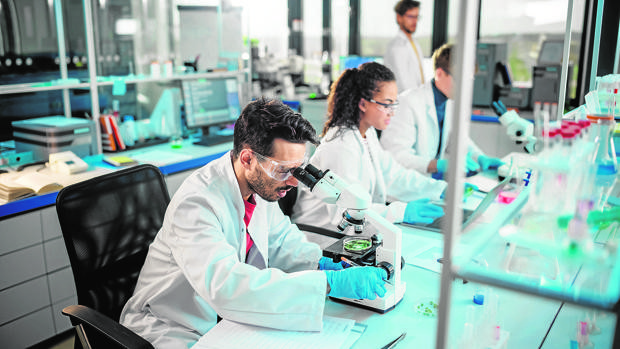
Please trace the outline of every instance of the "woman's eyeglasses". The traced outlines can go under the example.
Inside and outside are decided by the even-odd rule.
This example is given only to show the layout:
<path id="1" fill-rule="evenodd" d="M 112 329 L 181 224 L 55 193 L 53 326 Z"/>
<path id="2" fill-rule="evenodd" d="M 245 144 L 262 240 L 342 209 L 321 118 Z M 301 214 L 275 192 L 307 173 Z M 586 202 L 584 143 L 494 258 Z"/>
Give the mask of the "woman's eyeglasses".
<path id="1" fill-rule="evenodd" d="M 384 112 L 389 113 L 393 112 L 398 108 L 399 104 L 398 102 L 392 103 L 391 104 L 379 102 L 374 100 L 375 99 L 371 99 L 367 100 L 369 101 L 376 104 L 381 107 L 381 108 Z"/>

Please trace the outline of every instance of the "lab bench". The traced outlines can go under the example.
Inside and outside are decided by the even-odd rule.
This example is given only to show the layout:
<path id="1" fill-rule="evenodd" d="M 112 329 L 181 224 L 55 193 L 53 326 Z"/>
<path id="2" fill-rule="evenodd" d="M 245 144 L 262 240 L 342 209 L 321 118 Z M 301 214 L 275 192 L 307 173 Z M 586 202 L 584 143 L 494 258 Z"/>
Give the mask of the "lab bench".
<path id="1" fill-rule="evenodd" d="M 55 202 L 58 192 L 54 192 L 0 205 L 0 288 L 0 336 L 3 340 L 2 348 L 24 348 L 38 343 L 70 329 L 71 325 L 69 319 L 61 314 L 61 310 L 68 305 L 77 304 L 77 299 L 74 281 L 55 208 Z M 163 144 L 120 153 L 92 156 L 86 159 L 89 164 L 89 171 L 67 177 L 46 172 L 45 175 L 58 176 L 57 180 L 64 186 L 120 169 L 102 162 L 102 157 L 108 155 L 127 155 L 141 162 L 151 163 L 159 167 L 164 175 L 171 196 L 192 171 L 221 156 L 233 147 L 231 142 L 210 147 L 196 146 L 186 141 L 181 148 L 172 148 L 170 144 Z M 23 171 L 36 171 L 38 168 L 27 168 Z M 40 171 L 50 171 L 46 168 Z"/>
<path id="2" fill-rule="evenodd" d="M 475 282 L 470 279 L 466 282 L 460 277 L 453 280 L 449 319 L 449 348 L 462 348 L 461 340 L 466 322 L 477 322 L 484 314 L 484 306 L 474 305 L 473 296 L 482 290 L 486 295 L 484 304 L 488 304 L 490 291 L 498 297 L 496 324 L 500 326 L 502 338 L 507 338 L 506 348 L 554 348 L 571 347 L 571 340 L 577 340 L 577 321 L 596 318 L 596 324 L 601 332 L 590 335 L 590 342 L 594 343 L 596 348 L 611 348 L 615 333 L 616 315 L 608 308 L 604 310 L 575 304 L 581 296 L 569 287 L 567 294 L 572 293 L 574 299 L 564 301 L 561 293 L 550 298 L 541 282 L 542 266 L 549 263 L 552 258 L 529 251 L 526 257 L 529 263 L 518 270 L 507 270 L 503 264 L 510 246 L 496 231 L 493 238 L 485 239 L 483 254 L 468 255 L 478 242 L 476 235 L 486 227 L 491 229 L 511 218 L 519 207 L 519 201 L 514 205 L 495 203 L 460 235 L 455 257 L 465 256 L 491 273 L 499 268 L 508 276 L 516 279 L 529 273 L 538 276 L 540 294 L 527 293 L 516 285 L 505 287 L 491 286 L 486 283 Z M 419 314 L 416 309 L 419 302 L 431 300 L 439 302 L 441 265 L 435 260 L 443 254 L 443 235 L 402 225 L 402 254 L 406 263 L 400 277 L 408 285 L 403 300 L 390 312 L 382 314 L 328 300 L 324 315 L 353 319 L 367 328 L 352 348 L 379 348 L 405 332 L 406 336 L 400 344 L 403 348 L 415 347 L 424 348 L 435 348 L 438 321 L 437 317 Z M 603 244 L 610 240 L 615 240 L 618 225 L 614 224 L 599 231 L 595 237 L 595 244 Z M 567 285 L 576 285 L 587 276 L 583 272 L 569 270 L 571 274 L 563 281 Z M 476 340 L 479 345 L 482 338 L 477 332 Z M 523 288 L 530 286 L 521 279 Z M 326 246 L 335 240 L 321 242 Z M 311 239 L 314 233 L 307 233 Z"/>

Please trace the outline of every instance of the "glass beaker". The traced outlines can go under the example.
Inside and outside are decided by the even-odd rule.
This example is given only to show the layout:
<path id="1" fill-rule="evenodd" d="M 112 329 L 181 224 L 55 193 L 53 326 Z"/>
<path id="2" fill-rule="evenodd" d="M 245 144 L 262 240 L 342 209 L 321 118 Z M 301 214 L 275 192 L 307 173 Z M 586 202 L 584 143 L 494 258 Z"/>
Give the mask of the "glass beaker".
<path id="1" fill-rule="evenodd" d="M 593 197 L 594 205 L 594 209 L 602 209 L 605 205 L 612 189 L 615 184 L 618 167 L 613 139 L 613 134 L 616 124 L 612 115 L 588 115 L 588 119 L 592 122 L 590 137 L 594 145 L 593 165 L 596 172 Z"/>
<path id="2" fill-rule="evenodd" d="M 594 161 L 598 164 L 608 165 L 612 164 L 615 169 L 617 169 L 617 164 L 615 148 L 613 141 L 613 134 L 616 124 L 612 115 L 588 115 L 587 117 L 591 122 L 591 128 L 590 137 L 591 141 L 595 143 L 595 156 Z"/>

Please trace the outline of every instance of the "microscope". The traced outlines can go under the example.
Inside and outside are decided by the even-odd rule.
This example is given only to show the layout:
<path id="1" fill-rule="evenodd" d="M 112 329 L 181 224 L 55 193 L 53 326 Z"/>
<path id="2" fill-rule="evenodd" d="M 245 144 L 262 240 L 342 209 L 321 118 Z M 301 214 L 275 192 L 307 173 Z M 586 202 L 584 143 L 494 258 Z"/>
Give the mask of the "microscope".
<path id="1" fill-rule="evenodd" d="M 534 153 L 537 139 L 534 135 L 534 125 L 529 121 L 520 117 L 514 110 L 508 110 L 502 102 L 499 100 L 493 102 L 491 106 L 492 108 L 498 116 L 498 120 L 502 126 L 506 127 L 507 135 L 518 144 L 525 144 L 524 147 L 527 153 Z"/>
<path id="2" fill-rule="evenodd" d="M 294 170 L 293 176 L 306 186 L 325 203 L 332 204 L 348 208 L 344 211 L 342 220 L 338 227 L 340 231 L 353 230 L 355 234 L 346 236 L 322 251 L 324 256 L 330 258 L 335 262 L 340 262 L 343 257 L 356 264 L 363 266 L 369 266 L 382 268 L 387 271 L 386 292 L 384 297 L 373 300 L 364 299 L 332 298 L 336 301 L 383 313 L 390 311 L 402 300 L 406 289 L 406 284 L 401 281 L 401 270 L 403 262 L 401 257 L 402 239 L 402 233 L 400 229 L 388 221 L 370 208 L 372 201 L 370 194 L 363 188 L 357 184 L 350 184 L 329 170 L 321 171 L 309 163 L 305 168 L 300 167 Z"/>

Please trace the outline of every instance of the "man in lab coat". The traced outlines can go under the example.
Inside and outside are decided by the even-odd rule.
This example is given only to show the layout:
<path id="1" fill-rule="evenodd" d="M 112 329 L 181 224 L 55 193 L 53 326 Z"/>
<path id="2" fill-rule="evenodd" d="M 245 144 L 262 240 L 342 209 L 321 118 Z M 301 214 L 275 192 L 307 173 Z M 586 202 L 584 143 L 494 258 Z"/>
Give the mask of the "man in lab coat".
<path id="1" fill-rule="evenodd" d="M 321 331 L 326 294 L 338 297 L 365 298 L 372 299 L 385 294 L 384 278 L 388 275 L 378 267 L 355 267 L 342 270 L 342 265 L 321 259 L 321 251 L 318 245 L 307 241 L 304 235 L 281 211 L 276 201 L 284 196 L 298 182 L 290 173 L 305 162 L 306 142 L 316 143 L 316 133 L 309 122 L 279 101 L 260 98 L 245 107 L 235 125 L 233 150 L 196 171 L 185 180 L 170 202 L 162 226 L 150 248 L 133 295 L 123 309 L 120 322 L 149 341 L 157 348 L 188 348 L 217 323 L 217 318 L 284 330 Z"/>
<path id="2" fill-rule="evenodd" d="M 420 2 L 412 0 L 400 0 L 394 7 L 396 14 L 396 20 L 399 26 L 399 30 L 397 36 L 391 40 L 387 47 L 384 57 L 384 64 L 395 73 L 398 90 L 401 92 L 407 89 L 414 88 L 424 84 L 426 80 L 423 68 L 423 56 L 422 48 L 413 35 L 415 33 L 419 16 L 420 6 Z"/>
<path id="3" fill-rule="evenodd" d="M 448 167 L 448 163 L 446 150 L 449 142 L 452 122 L 452 102 L 453 78 L 451 74 L 451 57 L 452 45 L 446 44 L 436 50 L 433 55 L 434 77 L 430 82 L 418 88 L 404 91 L 399 96 L 400 106 L 388 127 L 383 131 L 380 141 L 384 149 L 391 153 L 393 157 L 405 167 L 413 169 L 431 175 L 435 178 L 442 178 Z M 468 151 L 466 161 L 466 172 L 484 170 L 497 167 L 503 163 L 499 159 L 486 156 L 474 142 L 467 138 Z"/>

